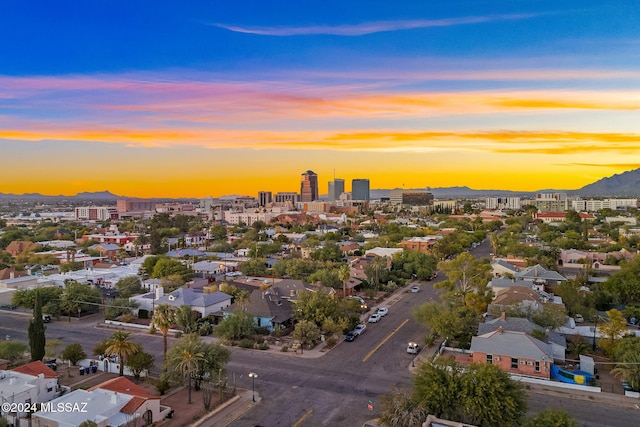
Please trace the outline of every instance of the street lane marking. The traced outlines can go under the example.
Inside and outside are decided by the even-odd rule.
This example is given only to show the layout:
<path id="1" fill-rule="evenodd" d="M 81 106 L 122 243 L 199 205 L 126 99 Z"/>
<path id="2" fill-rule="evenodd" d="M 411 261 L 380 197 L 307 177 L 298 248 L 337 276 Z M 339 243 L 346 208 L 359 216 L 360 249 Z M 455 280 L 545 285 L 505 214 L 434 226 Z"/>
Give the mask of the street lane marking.
<path id="1" fill-rule="evenodd" d="M 365 362 L 378 350 L 395 334 L 410 320 L 408 319 L 404 319 L 406 320 L 397 327 L 383 340 L 373 349 L 364 357 L 362 361 Z"/>
<path id="2" fill-rule="evenodd" d="M 298 427 L 313 411 L 313 409 L 309 409 L 301 418 L 292 425 L 292 427 Z"/>

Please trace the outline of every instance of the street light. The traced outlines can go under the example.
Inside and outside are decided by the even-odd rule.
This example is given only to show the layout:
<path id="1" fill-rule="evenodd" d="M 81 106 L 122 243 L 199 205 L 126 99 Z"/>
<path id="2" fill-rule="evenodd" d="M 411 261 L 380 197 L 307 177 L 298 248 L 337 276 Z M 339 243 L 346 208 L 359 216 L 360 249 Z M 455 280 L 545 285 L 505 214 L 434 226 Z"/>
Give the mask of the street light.
<path id="1" fill-rule="evenodd" d="M 252 400 L 254 403 L 256 402 L 255 397 L 255 380 L 258 376 L 257 373 L 251 372 L 248 374 L 251 379 L 252 377 Z"/>

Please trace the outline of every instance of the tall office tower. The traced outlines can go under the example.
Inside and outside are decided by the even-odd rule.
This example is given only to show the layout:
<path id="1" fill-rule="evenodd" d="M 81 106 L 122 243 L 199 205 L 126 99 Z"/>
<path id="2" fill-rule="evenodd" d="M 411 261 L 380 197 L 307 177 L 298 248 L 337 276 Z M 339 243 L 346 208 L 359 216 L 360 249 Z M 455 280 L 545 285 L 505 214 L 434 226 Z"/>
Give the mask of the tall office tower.
<path id="1" fill-rule="evenodd" d="M 306 172 L 301 175 L 301 179 L 300 202 L 310 202 L 318 199 L 318 177 L 316 173 L 308 169 Z"/>
<path id="2" fill-rule="evenodd" d="M 341 194 L 344 193 L 345 186 L 344 183 L 344 179 L 340 179 L 336 178 L 328 183 L 328 201 L 334 201 L 339 199 Z"/>
<path id="3" fill-rule="evenodd" d="M 352 179 L 352 200 L 359 200 L 370 201 L 370 184 L 369 179 Z"/>
<path id="4" fill-rule="evenodd" d="M 272 192 L 266 191 L 259 191 L 258 196 L 259 206 L 263 207 L 272 202 Z"/>

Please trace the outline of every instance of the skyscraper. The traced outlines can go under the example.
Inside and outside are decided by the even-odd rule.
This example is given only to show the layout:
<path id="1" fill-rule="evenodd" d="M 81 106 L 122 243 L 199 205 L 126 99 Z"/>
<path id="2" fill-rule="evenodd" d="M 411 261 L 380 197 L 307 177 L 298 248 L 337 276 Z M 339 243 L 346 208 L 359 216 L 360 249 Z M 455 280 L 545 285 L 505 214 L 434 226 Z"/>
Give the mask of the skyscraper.
<path id="1" fill-rule="evenodd" d="M 329 181 L 328 186 L 328 200 L 333 201 L 338 200 L 340 196 L 344 191 L 345 187 L 344 183 L 344 179 L 335 178 L 334 181 Z"/>
<path id="2" fill-rule="evenodd" d="M 355 200 L 370 201 L 370 184 L 369 179 L 352 179 L 352 199 Z"/>
<path id="3" fill-rule="evenodd" d="M 318 177 L 316 173 L 310 170 L 308 170 L 301 175 L 301 181 L 300 202 L 310 202 L 318 199 Z"/>
<path id="4" fill-rule="evenodd" d="M 272 202 L 272 192 L 268 191 L 260 191 L 258 194 L 259 206 L 263 207 Z"/>

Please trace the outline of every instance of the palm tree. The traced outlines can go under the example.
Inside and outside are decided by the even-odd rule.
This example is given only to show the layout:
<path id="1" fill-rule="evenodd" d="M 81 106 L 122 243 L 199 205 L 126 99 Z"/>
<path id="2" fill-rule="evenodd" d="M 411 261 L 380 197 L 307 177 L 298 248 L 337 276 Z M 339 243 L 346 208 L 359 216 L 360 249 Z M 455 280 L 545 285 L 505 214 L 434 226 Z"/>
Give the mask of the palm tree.
<path id="1" fill-rule="evenodd" d="M 341 281 L 343 285 L 343 297 L 346 297 L 346 282 L 349 280 L 350 276 L 350 270 L 349 266 L 345 264 L 341 266 L 338 272 L 339 280 L 342 280 Z"/>
<path id="2" fill-rule="evenodd" d="M 198 370 L 200 363 L 204 361 L 204 353 L 196 350 L 198 348 L 190 346 L 182 349 L 179 354 L 180 359 L 176 365 L 176 369 L 181 372 L 182 376 L 187 378 L 188 384 L 188 403 L 192 404 L 191 395 L 191 381 L 194 375 Z"/>
<path id="3" fill-rule="evenodd" d="M 155 326 L 161 333 L 163 337 L 163 363 L 167 352 L 167 340 L 168 332 L 175 322 L 175 311 L 171 305 L 165 303 L 158 306 L 154 308 L 153 314 L 152 321 Z"/>
<path id="4" fill-rule="evenodd" d="M 139 345 L 129 340 L 131 336 L 130 333 L 119 330 L 113 333 L 107 342 L 109 344 L 105 350 L 105 354 L 118 355 L 120 368 L 119 375 L 124 376 L 124 367 L 126 358 L 137 351 L 139 349 Z"/>
<path id="5" fill-rule="evenodd" d="M 234 296 L 234 301 L 241 307 L 242 311 L 246 311 L 246 307 L 249 303 L 251 300 L 251 294 L 249 291 L 242 289 L 238 289 L 240 290 L 237 290 Z"/>
<path id="6" fill-rule="evenodd" d="M 627 353 L 623 359 L 611 372 L 616 378 L 620 377 L 624 380 L 626 380 L 631 388 L 636 391 L 640 389 L 640 353 L 634 352 Z"/>

